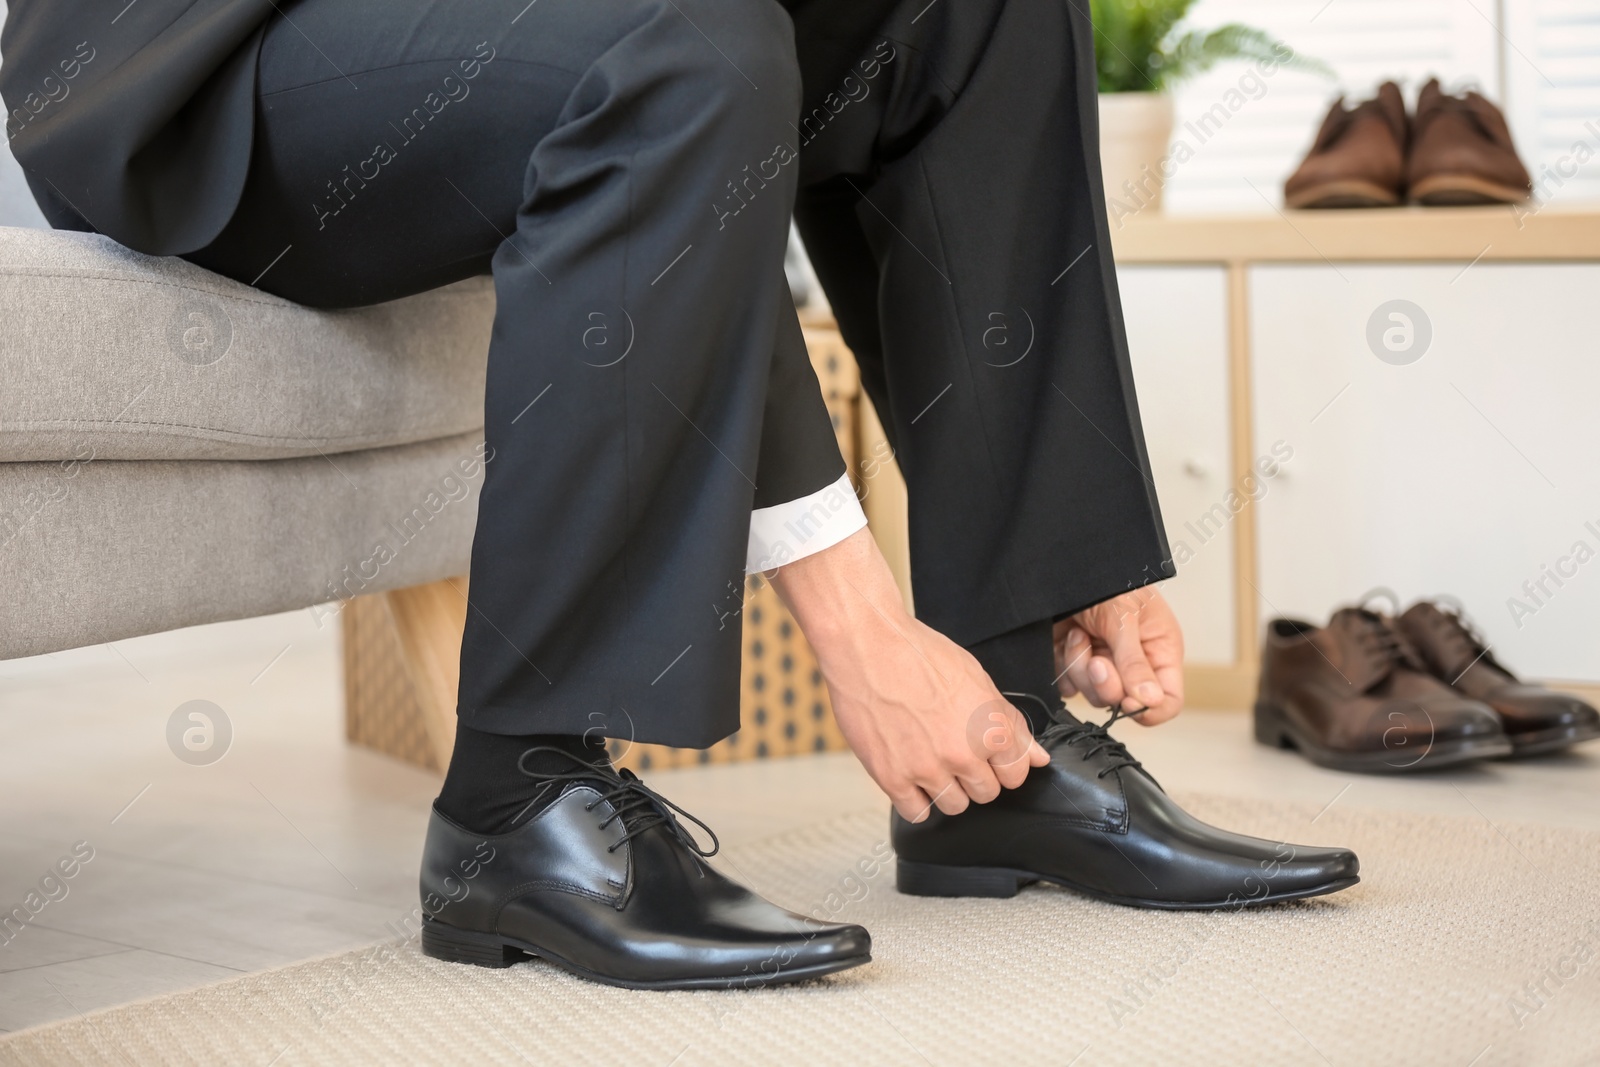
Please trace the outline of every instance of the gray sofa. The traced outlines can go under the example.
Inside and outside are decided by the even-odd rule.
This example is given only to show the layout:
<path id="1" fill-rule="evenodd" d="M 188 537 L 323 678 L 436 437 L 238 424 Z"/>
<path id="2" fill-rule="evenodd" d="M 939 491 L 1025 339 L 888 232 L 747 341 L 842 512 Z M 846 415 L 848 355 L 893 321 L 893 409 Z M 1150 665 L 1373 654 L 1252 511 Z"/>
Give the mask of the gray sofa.
<path id="1" fill-rule="evenodd" d="M 142 256 L 96 235 L 0 227 L 0 660 L 202 623 L 258 615 L 428 582 L 466 572 L 482 470 L 482 402 L 494 293 L 486 276 L 376 307 L 327 313 L 295 305 L 178 260 Z"/>

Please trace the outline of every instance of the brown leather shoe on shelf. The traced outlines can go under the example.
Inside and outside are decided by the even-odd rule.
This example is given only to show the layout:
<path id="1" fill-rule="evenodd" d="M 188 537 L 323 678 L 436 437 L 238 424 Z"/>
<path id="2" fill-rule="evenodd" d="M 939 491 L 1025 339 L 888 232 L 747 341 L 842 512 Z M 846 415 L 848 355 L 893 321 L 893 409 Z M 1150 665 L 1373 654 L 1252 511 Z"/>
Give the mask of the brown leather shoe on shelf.
<path id="1" fill-rule="evenodd" d="M 1334 208 L 1395 206 L 1404 201 L 1405 162 L 1409 131 L 1406 108 L 1398 85 L 1386 81 L 1373 98 L 1347 110 L 1343 97 L 1335 102 L 1325 118 L 1307 157 L 1285 183 L 1285 203 L 1291 208 Z"/>
<path id="2" fill-rule="evenodd" d="M 1477 759 L 1507 755 L 1512 749 L 1496 713 L 1487 705 L 1463 696 L 1427 673 L 1424 663 L 1385 616 L 1353 606 L 1336 612 L 1324 629 L 1298 620 L 1280 618 L 1270 621 L 1263 650 L 1259 692 L 1254 711 L 1255 740 L 1269 746 L 1296 749 L 1316 764 L 1346 771 L 1393 773 L 1430 769 Z"/>
<path id="3" fill-rule="evenodd" d="M 1452 686 L 1458 693 L 1488 705 L 1499 715 L 1513 747 L 1513 755 L 1522 756 L 1555 751 L 1583 741 L 1600 738 L 1600 712 L 1577 697 L 1522 682 L 1496 660 L 1487 645 L 1463 617 L 1459 608 L 1425 600 L 1415 603 L 1397 619 L 1398 627 L 1423 659 L 1433 676 Z"/>
<path id="4" fill-rule="evenodd" d="M 1478 93 L 1470 91 L 1456 97 L 1443 92 L 1437 79 L 1430 79 L 1419 94 L 1412 126 L 1412 145 L 1406 172 L 1407 187 L 1412 201 L 1433 206 L 1523 202 L 1531 196 L 1531 179 L 1515 150 L 1507 123 L 1499 109 Z"/>

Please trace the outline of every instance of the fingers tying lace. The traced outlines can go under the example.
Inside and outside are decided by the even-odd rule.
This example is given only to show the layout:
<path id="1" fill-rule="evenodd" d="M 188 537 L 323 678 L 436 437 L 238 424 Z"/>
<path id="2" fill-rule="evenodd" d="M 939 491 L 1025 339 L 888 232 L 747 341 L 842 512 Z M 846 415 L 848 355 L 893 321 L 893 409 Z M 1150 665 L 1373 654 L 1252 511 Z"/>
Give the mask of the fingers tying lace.
<path id="1" fill-rule="evenodd" d="M 1122 767 L 1142 768 L 1141 762 L 1131 756 L 1124 744 L 1109 735 L 1109 728 L 1122 719 L 1135 718 L 1150 709 L 1144 706 L 1127 712 L 1112 706 L 1110 716 L 1102 723 L 1087 723 L 1074 720 L 1057 722 L 1042 733 L 1038 741 L 1046 745 L 1058 741 L 1067 746 L 1082 749 L 1082 759 L 1086 761 L 1103 752 L 1110 756 L 1107 764 L 1095 776 L 1101 778 Z"/>

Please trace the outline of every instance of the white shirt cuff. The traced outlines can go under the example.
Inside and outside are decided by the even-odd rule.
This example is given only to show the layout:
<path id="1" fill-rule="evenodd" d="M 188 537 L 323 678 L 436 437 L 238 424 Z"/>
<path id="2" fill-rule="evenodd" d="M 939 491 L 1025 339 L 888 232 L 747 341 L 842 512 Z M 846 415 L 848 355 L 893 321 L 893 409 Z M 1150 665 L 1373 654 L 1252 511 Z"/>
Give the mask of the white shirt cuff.
<path id="1" fill-rule="evenodd" d="M 750 524 L 746 568 L 746 574 L 770 571 L 835 545 L 867 525 L 867 519 L 846 473 L 834 483 L 812 494 L 777 505 L 753 510 Z"/>

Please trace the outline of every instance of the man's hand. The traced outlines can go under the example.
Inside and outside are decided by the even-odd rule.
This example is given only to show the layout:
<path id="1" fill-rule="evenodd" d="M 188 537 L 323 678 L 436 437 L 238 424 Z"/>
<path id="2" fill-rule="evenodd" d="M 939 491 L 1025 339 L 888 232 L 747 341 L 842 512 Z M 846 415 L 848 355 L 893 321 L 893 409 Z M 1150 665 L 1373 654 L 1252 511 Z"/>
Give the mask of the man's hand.
<path id="1" fill-rule="evenodd" d="M 1120 706 L 1125 710 L 1150 709 L 1136 718 L 1143 725 L 1156 725 L 1175 717 L 1183 706 L 1183 636 L 1172 610 L 1155 587 L 1144 587 L 1098 604 L 1054 624 L 1054 637 L 1058 685 L 1064 698 L 1081 693 L 1093 704 L 1104 707 Z"/>
<path id="2" fill-rule="evenodd" d="M 781 567 L 770 579 L 795 616 L 818 658 L 840 731 L 865 768 L 905 819 L 919 823 L 936 808 L 949 816 L 996 798 L 1002 789 L 1020 786 L 1031 767 L 1047 764 L 1050 757 L 1033 738 L 1024 716 L 1005 700 L 973 655 L 908 614 L 890 572 L 869 532 L 865 528 L 836 545 Z"/>

